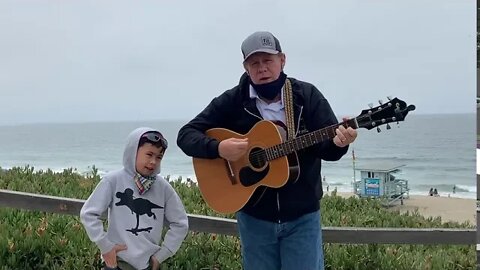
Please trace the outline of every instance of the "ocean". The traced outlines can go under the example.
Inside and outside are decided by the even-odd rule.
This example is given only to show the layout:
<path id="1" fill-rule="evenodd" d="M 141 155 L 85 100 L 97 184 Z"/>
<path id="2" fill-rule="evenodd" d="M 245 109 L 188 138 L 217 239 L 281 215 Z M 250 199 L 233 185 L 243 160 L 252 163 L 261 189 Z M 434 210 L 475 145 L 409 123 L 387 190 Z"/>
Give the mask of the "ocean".
<path id="1" fill-rule="evenodd" d="M 476 114 L 421 115 L 409 114 L 403 122 L 391 124 L 392 128 L 388 130 L 383 126 L 380 134 L 375 130 L 358 129 L 358 137 L 345 156 L 337 162 L 323 162 L 322 173 L 331 189 L 346 192 L 352 192 L 352 182 L 354 175 L 352 149 L 355 153 L 355 167 L 381 162 L 395 163 L 404 165 L 396 177 L 408 180 L 411 195 L 427 195 L 430 188 L 436 188 L 441 196 L 448 196 L 468 198 L 476 198 Z M 161 176 L 189 178 L 195 180 L 192 159 L 184 154 L 176 145 L 176 136 L 179 129 L 186 121 L 160 121 L 81 123 L 53 123 L 0 126 L 0 168 L 7 169 L 20 166 L 32 166 L 37 170 L 51 169 L 55 171 L 61 171 L 66 168 L 72 168 L 82 174 L 90 172 L 94 165 L 101 174 L 122 167 L 122 157 L 127 135 L 134 129 L 141 126 L 148 126 L 160 129 L 169 142 L 169 147 L 162 162 Z M 455 184 L 457 193 L 451 192 Z M 360 174 L 356 171 L 355 175 L 358 180 Z"/>

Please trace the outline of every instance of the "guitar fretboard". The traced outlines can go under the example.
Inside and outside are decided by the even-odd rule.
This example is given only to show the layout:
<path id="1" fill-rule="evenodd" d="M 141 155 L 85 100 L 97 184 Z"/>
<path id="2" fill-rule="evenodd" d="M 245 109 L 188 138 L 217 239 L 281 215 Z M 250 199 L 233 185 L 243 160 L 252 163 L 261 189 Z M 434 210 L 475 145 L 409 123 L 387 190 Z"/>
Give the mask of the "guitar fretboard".
<path id="1" fill-rule="evenodd" d="M 358 125 L 355 117 L 354 118 L 335 125 L 330 126 L 311 132 L 305 134 L 277 145 L 267 148 L 263 150 L 267 161 L 270 161 L 290 154 L 296 151 L 309 147 L 327 140 L 332 139 L 336 136 L 335 130 L 342 124 L 345 128 L 350 127 L 357 129 Z"/>

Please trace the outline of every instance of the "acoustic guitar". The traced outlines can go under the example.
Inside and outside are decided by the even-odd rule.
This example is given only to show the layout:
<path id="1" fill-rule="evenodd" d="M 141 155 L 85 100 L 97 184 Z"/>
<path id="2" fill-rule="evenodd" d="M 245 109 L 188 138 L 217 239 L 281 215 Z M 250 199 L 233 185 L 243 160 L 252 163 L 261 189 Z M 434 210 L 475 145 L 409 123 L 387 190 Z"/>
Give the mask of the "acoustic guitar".
<path id="1" fill-rule="evenodd" d="M 289 180 L 296 181 L 300 170 L 296 151 L 333 139 L 336 135 L 335 131 L 341 124 L 345 127 L 375 129 L 380 132 L 379 126 L 386 124 L 388 129 L 390 129 L 389 123 L 403 121 L 410 110 L 415 110 L 415 105 L 408 105 L 403 101 L 397 98 L 389 99 L 389 101 L 376 107 L 372 107 L 362 111 L 360 115 L 356 117 L 343 122 L 301 135 L 291 140 L 285 140 L 284 131 L 272 122 L 264 120 L 258 122 L 245 134 L 241 134 L 222 128 L 213 128 L 206 131 L 206 135 L 220 141 L 231 138 L 248 138 L 248 149 L 245 155 L 236 161 L 228 161 L 221 158 L 213 159 L 193 158 L 194 169 L 200 191 L 205 201 L 213 210 L 223 213 L 232 213 L 241 209 L 247 202 L 258 187 L 263 186 L 278 188 L 286 184 Z"/>

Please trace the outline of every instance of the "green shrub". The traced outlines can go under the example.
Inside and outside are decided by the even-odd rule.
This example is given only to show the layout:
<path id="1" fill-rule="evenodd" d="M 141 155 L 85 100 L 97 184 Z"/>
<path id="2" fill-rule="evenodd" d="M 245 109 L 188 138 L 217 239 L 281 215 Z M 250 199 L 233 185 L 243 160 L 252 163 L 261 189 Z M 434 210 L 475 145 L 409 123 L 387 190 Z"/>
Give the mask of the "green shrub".
<path id="1" fill-rule="evenodd" d="M 33 211 L 0 208 L 0 270 L 23 269 L 100 269 L 101 261 L 98 249 L 88 238 L 78 217 Z M 475 269 L 475 246 L 437 245 L 384 245 L 372 244 L 366 245 L 324 244 L 326 269 Z M 370 199 L 344 198 L 337 196 L 325 196 L 322 200 L 322 226 L 367 227 L 430 228 L 473 228 L 469 225 L 451 222 L 442 223 L 440 218 L 424 218 L 418 212 L 402 214 L 388 211 L 382 207 L 378 201 Z M 7 170 L 0 170 L 0 188 L 56 196 L 84 199 L 88 197 L 100 179 L 95 168 L 87 175 L 81 175 L 71 169 L 58 173 L 49 170 L 36 172 L 32 166 Z M 182 246 L 175 256 L 167 260 L 165 264 L 169 269 L 241 269 L 240 243 L 238 237 L 190 232 Z M 202 199 L 198 188 L 190 181 L 175 180 L 170 182 L 182 198 L 188 213 L 230 218 L 235 216 L 218 214 L 209 208 Z"/>

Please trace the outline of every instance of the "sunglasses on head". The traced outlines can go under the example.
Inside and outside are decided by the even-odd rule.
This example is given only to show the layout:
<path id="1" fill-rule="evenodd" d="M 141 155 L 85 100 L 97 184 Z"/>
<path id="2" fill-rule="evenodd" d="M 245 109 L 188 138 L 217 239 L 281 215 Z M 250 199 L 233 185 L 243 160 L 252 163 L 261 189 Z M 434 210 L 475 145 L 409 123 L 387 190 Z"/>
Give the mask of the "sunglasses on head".
<path id="1" fill-rule="evenodd" d="M 167 149 L 168 145 L 168 143 L 161 133 L 157 132 L 147 132 L 142 135 L 141 138 L 145 138 L 149 141 L 155 143 L 156 143 L 160 142 L 163 148 L 166 149 Z"/>

